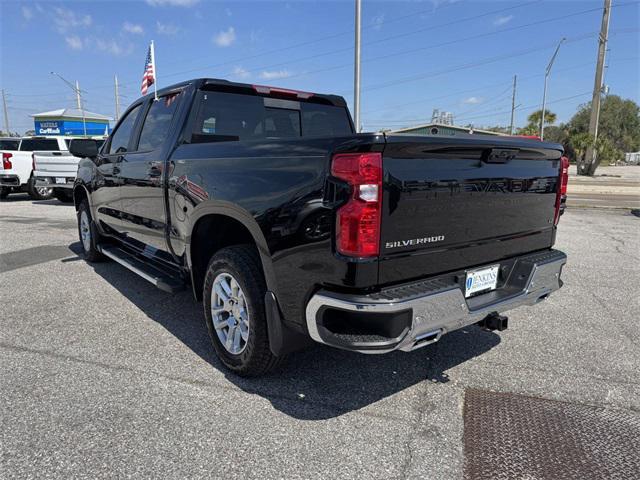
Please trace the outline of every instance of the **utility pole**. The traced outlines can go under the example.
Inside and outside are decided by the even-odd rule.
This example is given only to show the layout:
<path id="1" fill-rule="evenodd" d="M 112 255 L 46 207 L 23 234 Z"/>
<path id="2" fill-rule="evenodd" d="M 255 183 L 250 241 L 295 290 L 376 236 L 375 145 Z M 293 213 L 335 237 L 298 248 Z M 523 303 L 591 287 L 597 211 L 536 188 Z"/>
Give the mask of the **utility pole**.
<path id="1" fill-rule="evenodd" d="M 4 116 L 5 130 L 8 136 L 9 134 L 10 136 L 10 131 L 9 118 L 8 114 L 6 100 L 5 91 L 6 90 L 2 89 L 2 94 L 3 108 Z"/>
<path id="2" fill-rule="evenodd" d="M 115 121 L 117 124 L 120 114 L 119 93 L 119 88 L 117 75 L 115 75 L 114 78 L 114 82 L 115 104 Z"/>
<path id="3" fill-rule="evenodd" d="M 591 112 L 588 132 L 592 138 L 592 142 L 591 146 L 587 148 L 584 160 L 579 159 L 579 164 L 578 173 L 582 175 L 593 175 L 599 163 L 595 146 L 598 134 L 598 127 L 601 103 L 601 99 L 603 78 L 610 17 L 611 5 L 611 0 L 605 0 L 600 34 L 599 39 L 597 62 L 595 76 L 593 93 L 591 107 Z"/>
<path id="4" fill-rule="evenodd" d="M 361 128 L 360 121 L 360 73 L 361 29 L 361 0 L 355 0 L 355 55 L 354 78 L 354 117 L 356 132 L 360 132 Z"/>
<path id="5" fill-rule="evenodd" d="M 73 89 L 75 94 L 76 94 L 77 108 L 81 111 L 83 123 L 83 127 L 84 135 L 87 135 L 86 125 L 86 121 L 85 112 L 82 103 L 81 95 L 81 91 L 79 85 L 79 83 L 76 79 L 75 85 L 73 84 L 57 73 L 52 71 L 51 74 L 59 78 L 72 89 Z"/>
<path id="6" fill-rule="evenodd" d="M 515 105 L 516 93 L 517 75 L 514 75 L 513 82 L 512 101 L 511 110 L 510 131 L 510 135 L 514 135 L 514 125 Z"/>
<path id="7" fill-rule="evenodd" d="M 550 74 L 552 67 L 561 45 L 561 44 L 567 39 L 563 37 L 558 44 L 550 61 L 545 71 L 543 96 L 542 105 L 540 124 L 540 139 L 544 141 L 544 122 L 546 102 L 546 98 L 548 78 Z"/>
<path id="8" fill-rule="evenodd" d="M 76 79 L 75 86 L 76 99 L 77 105 L 77 109 L 80 110 L 82 109 L 81 99 L 80 92 L 79 83 Z"/>

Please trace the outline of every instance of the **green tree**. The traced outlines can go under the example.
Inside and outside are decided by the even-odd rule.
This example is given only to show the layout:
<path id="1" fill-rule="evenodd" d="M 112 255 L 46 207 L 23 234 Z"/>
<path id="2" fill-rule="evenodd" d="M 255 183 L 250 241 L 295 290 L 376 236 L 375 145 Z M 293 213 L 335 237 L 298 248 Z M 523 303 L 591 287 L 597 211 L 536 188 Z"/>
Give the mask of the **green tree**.
<path id="1" fill-rule="evenodd" d="M 576 139 L 583 141 L 585 137 L 577 137 L 578 134 L 587 133 L 589 124 L 591 109 L 591 102 L 581 105 L 578 111 L 567 124 L 570 145 L 576 150 L 576 160 L 579 164 L 578 174 L 593 175 L 599 163 L 610 163 L 623 159 L 625 152 L 637 151 L 640 147 L 640 106 L 633 101 L 614 95 L 609 95 L 602 101 L 598 127 L 598 140 L 595 145 L 596 151 L 596 162 L 591 168 L 587 168 L 585 156 L 586 151 L 582 151 L 580 155 L 572 142 Z"/>
<path id="2" fill-rule="evenodd" d="M 539 127 L 540 123 L 540 119 L 542 115 L 542 110 L 538 110 L 531 113 L 527 118 L 528 124 L 524 127 L 518 129 L 517 133 L 520 135 L 540 135 L 540 129 Z M 545 111 L 545 125 L 551 125 L 555 122 L 557 117 L 555 113 L 549 111 Z"/>
<path id="3" fill-rule="evenodd" d="M 527 117 L 528 123 L 534 125 L 539 126 L 540 122 L 540 119 L 542 115 L 542 110 L 537 110 L 532 113 Z M 545 126 L 554 124 L 557 118 L 557 115 L 551 111 L 545 110 Z"/>

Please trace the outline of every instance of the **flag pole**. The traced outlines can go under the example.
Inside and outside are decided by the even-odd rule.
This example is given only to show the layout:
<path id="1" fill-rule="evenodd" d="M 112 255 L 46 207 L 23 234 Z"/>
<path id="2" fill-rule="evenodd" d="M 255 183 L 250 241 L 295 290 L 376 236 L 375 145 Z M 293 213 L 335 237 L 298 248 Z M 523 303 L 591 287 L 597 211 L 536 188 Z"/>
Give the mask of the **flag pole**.
<path id="1" fill-rule="evenodd" d="M 151 61 L 153 66 L 154 86 L 154 98 L 157 102 L 158 99 L 157 92 L 157 75 L 155 57 L 155 53 L 154 42 L 152 39 L 151 44 Z"/>

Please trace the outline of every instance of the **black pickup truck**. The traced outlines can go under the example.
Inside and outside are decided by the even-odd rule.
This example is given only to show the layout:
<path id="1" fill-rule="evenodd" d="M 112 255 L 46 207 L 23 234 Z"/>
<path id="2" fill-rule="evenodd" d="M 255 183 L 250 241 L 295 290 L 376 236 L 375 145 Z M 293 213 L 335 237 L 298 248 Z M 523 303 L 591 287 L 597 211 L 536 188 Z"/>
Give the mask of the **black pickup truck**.
<path id="1" fill-rule="evenodd" d="M 519 306 L 536 304 L 561 287 L 560 275 L 567 256 L 553 248 L 559 216 L 564 208 L 568 167 L 561 146 L 523 138 L 473 135 L 446 137 L 369 133 L 357 134 L 343 97 L 208 79 L 196 79 L 163 89 L 133 102 L 100 150 L 90 140 L 74 142 L 71 152 L 81 158 L 74 190 L 80 237 L 87 261 L 111 258 L 167 292 L 175 292 L 190 285 L 197 300 L 203 300 L 206 323 L 214 349 L 226 367 L 241 375 L 259 375 L 274 367 L 286 354 L 313 342 L 365 353 L 410 351 L 439 340 L 444 333 L 475 323 L 490 329 L 506 329 L 506 318 L 499 313 Z"/>

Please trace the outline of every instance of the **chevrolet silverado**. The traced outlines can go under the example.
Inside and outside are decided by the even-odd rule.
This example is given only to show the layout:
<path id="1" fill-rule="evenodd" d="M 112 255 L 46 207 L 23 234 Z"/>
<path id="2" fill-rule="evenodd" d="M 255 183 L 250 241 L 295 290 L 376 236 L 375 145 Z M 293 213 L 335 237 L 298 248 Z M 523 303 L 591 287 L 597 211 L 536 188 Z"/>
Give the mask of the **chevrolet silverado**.
<path id="1" fill-rule="evenodd" d="M 474 323 L 493 330 L 507 328 L 506 310 L 540 302 L 562 286 L 560 275 L 567 256 L 553 248 L 559 218 L 564 208 L 568 167 L 561 145 L 514 137 L 469 135 L 445 137 L 356 132 L 345 102 L 342 97 L 210 79 L 197 79 L 167 87 L 133 102 L 101 149 L 88 139 L 74 142 L 70 152 L 80 158 L 73 193 L 84 257 L 92 263 L 109 257 L 169 293 L 190 286 L 196 299 L 203 302 L 205 320 L 213 347 L 225 366 L 241 375 L 260 375 L 272 369 L 286 354 L 313 342 L 364 353 L 414 350 L 439 340 L 444 334 Z"/>

